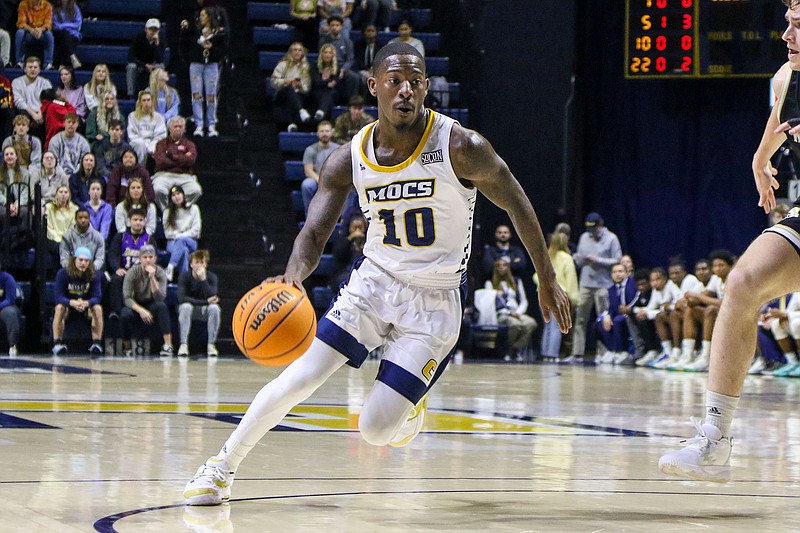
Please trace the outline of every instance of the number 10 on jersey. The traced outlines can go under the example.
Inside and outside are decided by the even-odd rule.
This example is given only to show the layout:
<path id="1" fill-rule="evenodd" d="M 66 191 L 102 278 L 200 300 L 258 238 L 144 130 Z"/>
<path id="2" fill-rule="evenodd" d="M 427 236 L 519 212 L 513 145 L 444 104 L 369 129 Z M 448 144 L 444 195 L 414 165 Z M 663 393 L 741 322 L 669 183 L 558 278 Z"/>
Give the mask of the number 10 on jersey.
<path id="1" fill-rule="evenodd" d="M 403 214 L 396 214 L 394 210 L 384 209 L 378 211 L 378 215 L 385 227 L 385 235 L 383 239 L 383 243 L 390 246 L 401 247 L 405 244 L 398 235 L 397 228 L 398 219 L 402 219 L 405 230 L 405 240 L 408 245 L 414 247 L 424 247 L 431 246 L 435 240 L 435 230 L 433 210 L 429 207 L 408 209 Z"/>

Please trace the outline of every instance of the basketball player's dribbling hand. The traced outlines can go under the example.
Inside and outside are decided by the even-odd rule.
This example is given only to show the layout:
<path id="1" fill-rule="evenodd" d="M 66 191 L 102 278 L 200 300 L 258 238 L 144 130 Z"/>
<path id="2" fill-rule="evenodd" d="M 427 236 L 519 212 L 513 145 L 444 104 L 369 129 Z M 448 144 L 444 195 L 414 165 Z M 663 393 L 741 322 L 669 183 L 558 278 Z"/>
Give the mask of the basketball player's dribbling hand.
<path id="1" fill-rule="evenodd" d="M 294 286 L 305 294 L 307 294 L 302 284 L 302 279 L 296 278 L 289 276 L 285 274 L 265 278 L 262 284 L 267 283 L 285 283 Z"/>
<path id="2" fill-rule="evenodd" d="M 539 291 L 539 299 L 540 307 L 543 311 L 544 320 L 549 323 L 554 317 L 562 333 L 567 334 L 572 325 L 570 303 L 565 291 L 554 280 L 550 283 L 542 282 Z"/>

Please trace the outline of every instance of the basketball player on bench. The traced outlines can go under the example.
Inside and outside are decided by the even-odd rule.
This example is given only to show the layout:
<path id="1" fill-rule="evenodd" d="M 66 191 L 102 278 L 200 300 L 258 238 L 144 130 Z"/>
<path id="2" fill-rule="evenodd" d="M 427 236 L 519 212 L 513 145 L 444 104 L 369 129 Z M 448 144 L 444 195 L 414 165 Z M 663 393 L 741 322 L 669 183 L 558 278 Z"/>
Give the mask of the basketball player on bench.
<path id="1" fill-rule="evenodd" d="M 697 435 L 684 448 L 663 455 L 659 461 L 659 469 L 666 474 L 704 481 L 725 482 L 730 479 L 730 456 L 732 447 L 731 426 L 756 345 L 759 308 L 766 302 L 800 289 L 800 200 L 796 200 L 785 219 L 767 229 L 751 243 L 729 274 L 712 338 L 704 421 L 695 420 Z M 788 60 L 777 72 L 772 80 L 774 91 L 779 97 L 767 122 L 761 141 L 753 158 L 752 168 L 759 197 L 758 204 L 767 214 L 776 207 L 775 191 L 778 187 L 777 172 L 769 160 L 789 136 L 791 150 L 800 154 L 800 101 L 797 88 L 800 81 L 800 0 L 782 0 L 786 7 L 786 28 L 782 37 L 788 47 Z M 756 474 L 755 469 L 746 475 Z"/>
<path id="2" fill-rule="evenodd" d="M 376 446 L 407 444 L 420 432 L 426 407 L 426 393 L 444 370 L 459 333 L 463 306 L 460 290 L 465 279 L 477 189 L 507 212 L 540 277 L 539 300 L 547 321 L 554 318 L 565 334 L 571 325 L 568 295 L 558 286 L 535 210 L 509 168 L 482 136 L 423 106 L 428 87 L 424 59 L 412 46 L 398 42 L 383 47 L 376 55 L 368 87 L 377 98 L 379 121 L 362 129 L 352 140 L 332 153 L 321 169 L 319 189 L 311 204 L 308 219 L 297 238 L 284 275 L 267 280 L 300 285 L 315 270 L 325 243 L 334 229 L 351 188 L 355 185 L 363 212 L 371 219 L 362 258 L 317 328 L 316 338 L 306 353 L 259 391 L 239 424 L 217 455 L 207 460 L 185 487 L 184 498 L 189 505 L 216 505 L 228 500 L 236 469 L 255 444 L 296 405 L 305 400 L 345 363 L 358 368 L 374 348 L 384 346 L 384 354 L 374 386 L 364 402 L 358 424 L 364 440 Z"/>

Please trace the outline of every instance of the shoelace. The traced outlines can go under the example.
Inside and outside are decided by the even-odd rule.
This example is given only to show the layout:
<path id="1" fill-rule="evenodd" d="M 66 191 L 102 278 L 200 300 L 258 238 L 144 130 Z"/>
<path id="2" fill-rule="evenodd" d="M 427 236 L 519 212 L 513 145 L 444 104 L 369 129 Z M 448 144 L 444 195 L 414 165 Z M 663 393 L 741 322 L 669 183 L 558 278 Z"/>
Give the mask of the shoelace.
<path id="1" fill-rule="evenodd" d="M 704 445 L 711 442 L 711 439 L 708 438 L 703 431 L 702 426 L 702 420 L 696 417 L 690 417 L 690 420 L 695 427 L 697 431 L 697 436 L 682 441 L 680 442 L 685 443 L 691 445 Z"/>
<path id="2" fill-rule="evenodd" d="M 202 477 L 209 476 L 218 481 L 225 483 L 227 482 L 225 472 L 218 467 L 205 464 L 203 469 L 196 477 L 196 479 Z"/>

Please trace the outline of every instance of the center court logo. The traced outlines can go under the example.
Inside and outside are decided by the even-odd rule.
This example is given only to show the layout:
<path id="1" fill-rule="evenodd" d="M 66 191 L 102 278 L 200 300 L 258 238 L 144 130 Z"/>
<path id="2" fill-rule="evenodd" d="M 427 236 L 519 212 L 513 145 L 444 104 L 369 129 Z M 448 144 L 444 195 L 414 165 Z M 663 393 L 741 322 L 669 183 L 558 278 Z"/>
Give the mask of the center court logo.
<path id="1" fill-rule="evenodd" d="M 434 151 L 421 153 L 420 158 L 421 164 L 424 166 L 433 163 L 443 163 L 443 156 L 442 151 L 443 150 L 439 149 Z"/>

